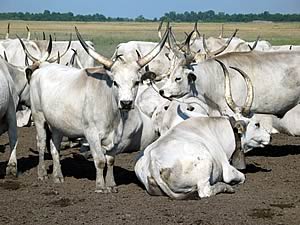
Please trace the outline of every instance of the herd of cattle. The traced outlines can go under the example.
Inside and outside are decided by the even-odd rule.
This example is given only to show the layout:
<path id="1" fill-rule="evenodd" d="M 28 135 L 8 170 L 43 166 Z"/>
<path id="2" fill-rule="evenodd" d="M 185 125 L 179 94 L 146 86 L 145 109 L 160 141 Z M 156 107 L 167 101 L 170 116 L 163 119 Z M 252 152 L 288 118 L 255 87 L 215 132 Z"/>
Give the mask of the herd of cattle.
<path id="1" fill-rule="evenodd" d="M 236 37 L 237 29 L 230 38 L 218 37 L 206 37 L 197 30 L 197 22 L 193 30 L 182 43 L 177 41 L 171 27 L 167 26 L 163 36 L 159 27 L 159 43 L 139 41 L 132 41 L 118 45 L 111 59 L 96 52 L 92 42 L 84 40 L 75 26 L 78 41 L 57 41 L 35 40 L 20 38 L 11 39 L 8 34 L 0 42 L 0 134 L 8 131 L 11 153 L 6 170 L 6 175 L 17 175 L 17 125 L 29 124 L 31 117 L 36 128 L 37 148 L 39 152 L 38 179 L 43 180 L 47 178 L 44 156 L 48 140 L 53 161 L 53 181 L 61 184 L 64 180 L 61 169 L 59 152 L 61 143 L 64 136 L 72 139 L 81 138 L 89 147 L 96 169 L 96 192 L 106 193 L 117 191 L 113 173 L 115 156 L 122 152 L 141 151 L 135 165 L 135 173 L 150 195 L 166 195 L 175 199 L 182 199 L 194 192 L 198 192 L 199 197 L 207 197 L 223 192 L 234 192 L 231 185 L 245 182 L 245 175 L 240 171 L 246 168 L 245 158 L 244 154 L 254 148 L 263 147 L 270 143 L 271 134 L 280 132 L 292 135 L 299 135 L 300 131 L 298 126 L 300 93 L 300 46 L 272 46 L 269 42 L 257 40 L 251 43 Z M 107 170 L 105 178 L 103 173 L 105 166 Z M 95 62 L 102 65 L 95 67 Z"/>

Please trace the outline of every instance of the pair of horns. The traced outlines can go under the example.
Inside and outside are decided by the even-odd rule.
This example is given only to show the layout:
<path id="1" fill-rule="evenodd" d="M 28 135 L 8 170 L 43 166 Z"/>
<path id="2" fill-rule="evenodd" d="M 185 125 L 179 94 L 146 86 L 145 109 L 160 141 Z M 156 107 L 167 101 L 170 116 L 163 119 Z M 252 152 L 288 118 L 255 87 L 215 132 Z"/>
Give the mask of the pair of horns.
<path id="1" fill-rule="evenodd" d="M 253 102 L 254 96 L 253 86 L 251 81 L 248 75 L 243 71 L 238 68 L 229 66 L 231 67 L 230 68 L 235 70 L 239 72 L 243 77 L 245 80 L 247 88 L 247 96 L 244 105 L 241 107 L 237 106 L 232 97 L 231 87 L 230 82 L 229 73 L 226 67 L 222 62 L 217 59 L 215 59 L 221 66 L 223 70 L 224 74 L 225 81 L 224 83 L 225 95 L 225 99 L 227 104 L 234 112 L 235 113 L 242 113 L 242 115 L 249 115 L 251 106 Z"/>
<path id="2" fill-rule="evenodd" d="M 38 62 L 36 61 L 42 62 L 47 61 L 51 63 L 57 61 L 59 62 L 60 58 L 64 56 L 68 51 L 71 45 L 72 37 L 72 35 L 70 35 L 70 39 L 68 43 L 68 45 L 66 49 L 63 54 L 59 55 L 61 54 L 58 52 L 58 56 L 54 56 L 50 58 L 49 59 L 52 49 L 52 37 L 53 36 L 49 35 L 49 41 L 47 49 L 47 52 L 39 59 L 38 59 L 31 54 L 30 53 L 27 49 L 22 39 L 17 35 L 17 37 L 19 40 L 25 53 L 28 58 L 34 62 Z"/>
<path id="3" fill-rule="evenodd" d="M 206 53 L 209 57 L 213 57 L 221 53 L 226 50 L 227 46 L 228 47 L 232 40 L 236 35 L 238 31 L 238 29 L 235 29 L 234 33 L 232 35 L 226 42 L 222 47 L 217 50 L 213 51 L 210 51 L 207 46 L 205 38 L 205 36 L 203 33 L 203 47 Z"/>
<path id="4" fill-rule="evenodd" d="M 89 55 L 97 61 L 102 64 L 109 70 L 113 66 L 114 62 L 114 61 L 110 59 L 105 57 L 98 53 L 93 49 L 84 41 L 79 32 L 76 26 L 75 28 L 76 34 L 78 38 L 78 39 L 85 50 Z M 153 50 L 143 57 L 141 57 L 137 60 L 137 64 L 142 68 L 156 57 L 162 49 L 168 37 L 170 29 L 167 29 L 163 36 L 161 40 Z"/>

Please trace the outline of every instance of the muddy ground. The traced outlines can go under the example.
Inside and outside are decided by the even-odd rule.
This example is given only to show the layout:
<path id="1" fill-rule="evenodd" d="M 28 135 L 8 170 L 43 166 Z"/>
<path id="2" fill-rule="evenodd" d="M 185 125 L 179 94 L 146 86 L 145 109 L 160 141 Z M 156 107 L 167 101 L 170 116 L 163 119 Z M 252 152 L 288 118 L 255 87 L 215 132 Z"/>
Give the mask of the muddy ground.
<path id="1" fill-rule="evenodd" d="M 300 225 L 300 138 L 283 135 L 274 135 L 271 146 L 263 149 L 257 149 L 247 156 L 246 183 L 235 187 L 236 192 L 232 194 L 221 194 L 206 199 L 172 200 L 167 197 L 153 197 L 148 195 L 136 179 L 133 169 L 136 153 L 122 154 L 117 157 L 115 171 L 116 181 L 119 186 L 119 192 L 115 194 L 99 194 L 94 192 L 95 184 L 95 171 L 93 162 L 84 158 L 79 152 L 78 148 L 67 149 L 62 151 L 62 170 L 65 177 L 65 184 L 53 184 L 52 179 L 42 182 L 37 180 L 38 153 L 36 149 L 35 127 L 19 129 L 18 162 L 19 175 L 17 179 L 4 179 L 5 169 L 9 154 L 7 134 L 0 137 L 0 224 L 104 224 L 223 224 L 295 224 Z M 50 173 L 52 168 L 51 157 L 48 153 L 46 159 Z"/>

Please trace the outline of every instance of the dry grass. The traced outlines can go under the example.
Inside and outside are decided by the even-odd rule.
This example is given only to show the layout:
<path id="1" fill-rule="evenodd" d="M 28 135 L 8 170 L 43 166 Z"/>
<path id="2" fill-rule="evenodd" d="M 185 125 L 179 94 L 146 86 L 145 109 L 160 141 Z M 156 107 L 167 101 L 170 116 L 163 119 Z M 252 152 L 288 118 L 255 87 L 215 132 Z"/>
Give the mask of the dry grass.
<path id="1" fill-rule="evenodd" d="M 121 42 L 125 42 L 133 40 L 158 41 L 157 31 L 158 23 L 112 22 L 55 22 L 19 21 L 0 21 L 0 39 L 4 37 L 6 32 L 7 23 L 11 22 L 11 36 L 13 37 L 15 33 L 26 37 L 26 31 L 25 27 L 28 25 L 31 31 L 32 39 L 38 38 L 41 39 L 43 30 L 47 34 L 55 34 L 58 40 L 67 40 L 70 32 L 74 34 L 74 26 L 77 26 L 85 39 L 92 40 L 95 44 L 96 50 L 107 56 L 111 56 L 116 46 Z M 236 28 L 240 29 L 238 35 L 245 40 L 255 40 L 258 35 L 260 35 L 261 39 L 268 40 L 274 45 L 287 44 L 296 45 L 300 45 L 300 23 L 226 23 L 224 26 L 225 30 L 224 31 L 225 36 L 229 36 Z M 221 23 L 200 23 L 198 26 L 201 33 L 205 33 L 208 36 L 218 36 L 220 31 Z M 190 32 L 193 28 L 193 23 L 172 23 L 173 29 L 176 34 L 177 38 L 181 40 L 185 37 L 184 32 Z M 75 34 L 72 39 L 76 39 Z"/>

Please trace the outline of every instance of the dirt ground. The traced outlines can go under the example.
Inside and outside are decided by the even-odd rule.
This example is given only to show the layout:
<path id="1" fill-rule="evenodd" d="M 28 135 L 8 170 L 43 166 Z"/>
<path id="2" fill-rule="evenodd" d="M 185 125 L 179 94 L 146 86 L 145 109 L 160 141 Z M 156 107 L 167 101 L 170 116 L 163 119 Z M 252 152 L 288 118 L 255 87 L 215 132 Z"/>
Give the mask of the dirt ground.
<path id="1" fill-rule="evenodd" d="M 256 224 L 300 224 L 300 138 L 283 135 L 274 135 L 271 146 L 261 149 L 257 149 L 247 156 L 246 183 L 235 187 L 235 194 L 220 194 L 216 196 L 204 199 L 178 200 L 172 200 L 167 197 L 154 197 L 147 194 L 136 178 L 133 170 L 136 153 L 122 154 L 117 157 L 115 171 L 116 181 L 119 187 L 119 192 L 115 194 L 99 194 L 94 192 L 95 184 L 95 171 L 93 162 L 84 158 L 79 152 L 78 148 L 67 149 L 60 152 L 62 157 L 61 163 L 65 180 L 64 184 L 53 184 L 51 178 L 45 182 L 37 181 L 37 175 L 38 153 L 36 149 L 35 127 L 19 129 L 18 162 L 19 175 L 17 179 L 4 179 L 5 169 L 9 155 L 8 139 L 6 134 L 0 137 L 0 224 L 119 224 L 223 224 Z M 48 173 L 51 173 L 52 167 L 51 156 L 47 153 L 46 160 L 49 167 Z"/>

